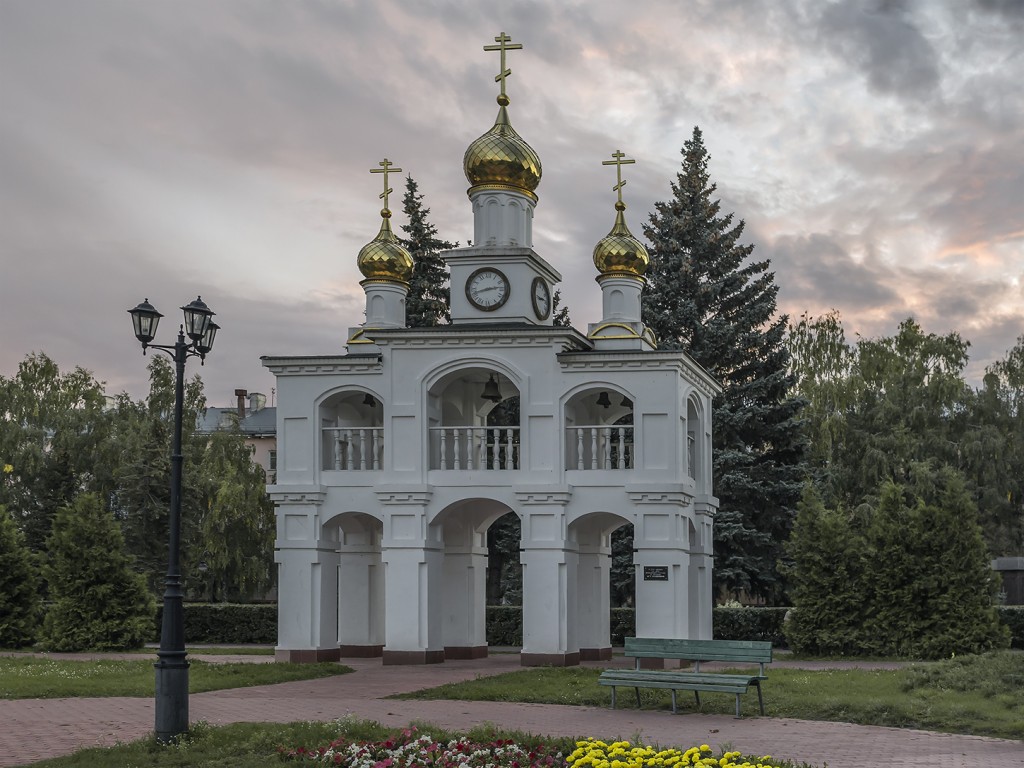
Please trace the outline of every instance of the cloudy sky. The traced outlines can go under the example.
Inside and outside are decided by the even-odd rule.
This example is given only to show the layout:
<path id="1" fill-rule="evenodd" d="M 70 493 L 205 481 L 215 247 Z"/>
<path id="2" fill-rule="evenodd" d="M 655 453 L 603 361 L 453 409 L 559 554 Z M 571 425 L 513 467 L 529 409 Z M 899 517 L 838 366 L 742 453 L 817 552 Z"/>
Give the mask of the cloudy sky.
<path id="1" fill-rule="evenodd" d="M 494 122 L 497 55 L 481 51 L 503 29 L 525 48 L 509 55 L 512 122 L 545 164 L 535 221 L 535 247 L 564 277 L 562 291 L 578 328 L 598 319 L 601 303 L 590 251 L 612 225 L 614 172 L 600 163 L 619 148 L 638 161 L 626 169 L 627 218 L 637 235 L 654 201 L 666 199 L 693 125 L 702 127 L 724 209 L 747 221 L 746 236 L 771 263 L 780 287 L 780 310 L 795 315 L 840 309 L 849 334 L 890 334 L 910 314 L 932 332 L 958 331 L 971 342 L 973 379 L 1024 331 L 1024 6 L 1021 0 L 866 2 L 700 0 L 479 2 L 467 0 L 425 2 L 318 0 L 0 0 L 0 374 L 10 375 L 30 351 L 44 351 L 65 367 L 81 364 L 116 391 L 145 393 L 146 367 L 125 311 L 146 297 L 166 315 L 159 341 L 170 342 L 179 307 L 201 293 L 224 328 L 202 374 L 211 404 L 230 404 L 235 387 L 269 393 L 275 381 L 259 364 L 259 355 L 341 353 L 347 328 L 361 323 L 364 300 L 354 257 L 378 227 L 380 177 L 367 173 L 385 155 L 415 177 L 442 237 L 465 244 L 473 229 L 461 162 L 465 147 Z"/>

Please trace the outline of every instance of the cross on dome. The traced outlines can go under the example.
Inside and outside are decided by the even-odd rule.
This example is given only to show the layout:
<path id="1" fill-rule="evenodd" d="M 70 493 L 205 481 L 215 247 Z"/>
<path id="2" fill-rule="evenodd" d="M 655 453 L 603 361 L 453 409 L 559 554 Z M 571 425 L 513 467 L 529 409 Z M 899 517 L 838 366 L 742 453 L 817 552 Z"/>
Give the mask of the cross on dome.
<path id="1" fill-rule="evenodd" d="M 511 50 L 520 50 L 523 48 L 522 44 L 511 44 L 511 37 L 507 36 L 503 31 L 493 39 L 499 44 L 484 46 L 483 50 L 488 51 L 500 51 L 500 70 L 499 74 L 495 76 L 495 82 L 500 83 L 500 94 L 498 98 L 498 103 L 505 107 L 509 102 L 505 89 L 505 80 L 511 73 L 511 69 L 506 67 L 506 51 Z"/>
<path id="2" fill-rule="evenodd" d="M 388 197 L 393 191 L 388 185 L 388 173 L 402 172 L 402 168 L 393 167 L 391 161 L 386 158 L 385 159 L 377 164 L 382 167 L 370 169 L 369 173 L 378 173 L 383 174 L 384 186 L 384 192 L 378 196 L 384 201 L 384 211 L 389 212 Z"/>
<path id="3" fill-rule="evenodd" d="M 612 154 L 613 160 L 606 161 L 602 161 L 602 165 L 616 165 L 617 182 L 612 189 L 618 193 L 617 206 L 623 205 L 622 194 L 622 188 L 626 185 L 626 181 L 622 179 L 621 166 L 625 164 L 634 164 L 636 159 L 623 159 L 627 157 L 621 150 L 617 150 Z"/>

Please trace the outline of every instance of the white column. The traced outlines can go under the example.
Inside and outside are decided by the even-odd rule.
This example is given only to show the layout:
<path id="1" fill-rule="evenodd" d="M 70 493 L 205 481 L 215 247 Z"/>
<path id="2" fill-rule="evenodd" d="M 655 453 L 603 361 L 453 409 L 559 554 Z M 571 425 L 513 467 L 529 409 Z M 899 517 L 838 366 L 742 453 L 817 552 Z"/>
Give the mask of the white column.
<path id="1" fill-rule="evenodd" d="M 338 547 L 335 529 L 321 531 L 320 510 L 325 494 L 320 491 L 273 493 L 277 509 L 277 539 L 275 543 L 275 561 L 278 565 L 278 641 L 275 654 L 278 660 L 297 662 L 336 660 L 340 657 L 338 641 L 337 591 Z"/>
<path id="2" fill-rule="evenodd" d="M 444 553 L 439 529 L 427 524 L 426 504 L 430 496 L 429 492 L 380 492 L 377 497 L 384 506 L 384 532 L 382 544 L 382 560 L 385 566 L 385 642 L 382 659 L 385 665 L 436 663 L 444 661 L 443 632 L 442 566 Z"/>
<path id="3" fill-rule="evenodd" d="M 577 634 L 577 577 L 579 561 L 576 545 L 568 540 L 567 525 L 564 506 L 569 494 L 550 493 L 544 494 L 518 493 L 523 513 L 521 562 L 523 566 L 523 647 L 520 662 L 525 666 L 549 665 L 566 666 L 579 664 L 580 656 Z"/>
<path id="4" fill-rule="evenodd" d="M 577 600 L 577 636 L 580 649 L 581 660 L 585 661 L 610 659 L 612 655 L 610 636 L 610 576 L 611 548 L 601 530 L 589 532 L 586 537 L 579 536 Z"/>

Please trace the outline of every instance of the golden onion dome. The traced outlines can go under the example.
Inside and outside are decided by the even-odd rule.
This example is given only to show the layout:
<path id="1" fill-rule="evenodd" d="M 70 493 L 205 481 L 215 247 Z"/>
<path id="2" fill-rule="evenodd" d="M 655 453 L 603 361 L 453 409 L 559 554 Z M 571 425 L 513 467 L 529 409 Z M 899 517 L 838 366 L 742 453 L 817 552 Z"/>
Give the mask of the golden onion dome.
<path id="1" fill-rule="evenodd" d="M 621 274 L 642 277 L 648 269 L 650 259 L 645 247 L 630 233 L 624 218 L 625 205 L 621 201 L 614 204 L 617 212 L 613 228 L 594 248 L 593 257 L 595 265 L 602 275 Z"/>
<path id="2" fill-rule="evenodd" d="M 536 201 L 535 190 L 539 184 L 542 174 L 541 162 L 537 154 L 518 134 L 511 125 L 507 111 L 508 97 L 502 94 L 498 97 L 499 111 L 493 127 L 469 145 L 464 156 L 464 172 L 471 186 L 470 193 L 479 188 L 509 188 L 525 193 Z"/>
<path id="3" fill-rule="evenodd" d="M 392 213 L 386 208 L 381 211 L 382 221 L 378 235 L 360 250 L 356 263 L 364 277 L 368 280 L 408 283 L 413 273 L 414 263 L 409 253 L 401 244 L 392 231 L 389 222 Z"/>

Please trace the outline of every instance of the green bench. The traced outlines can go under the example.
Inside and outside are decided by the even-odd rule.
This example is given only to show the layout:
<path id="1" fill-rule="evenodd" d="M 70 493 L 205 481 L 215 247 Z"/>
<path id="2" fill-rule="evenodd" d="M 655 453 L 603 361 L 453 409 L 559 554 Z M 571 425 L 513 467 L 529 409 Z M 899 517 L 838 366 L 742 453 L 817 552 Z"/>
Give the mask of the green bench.
<path id="1" fill-rule="evenodd" d="M 761 715 L 765 714 L 760 681 L 766 679 L 765 665 L 772 662 L 772 647 L 770 642 L 752 641 L 660 639 L 625 637 L 625 656 L 635 658 L 635 669 L 607 669 L 599 676 L 599 684 L 611 687 L 611 707 L 616 708 L 616 687 L 635 687 L 638 707 L 640 706 L 640 687 L 670 689 L 672 697 L 672 711 L 676 714 L 676 690 L 692 690 L 700 708 L 700 692 L 729 693 L 736 696 L 736 718 L 740 717 L 740 696 L 752 686 L 757 690 Z M 758 674 L 726 674 L 700 671 L 700 663 L 710 661 L 759 665 Z M 691 670 L 640 669 L 642 658 L 677 659 L 694 663 Z"/>

